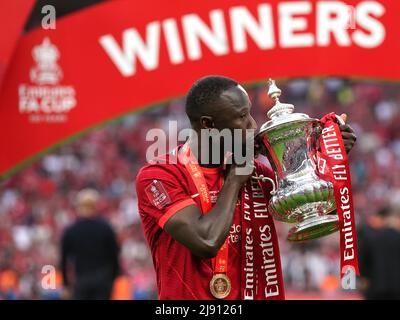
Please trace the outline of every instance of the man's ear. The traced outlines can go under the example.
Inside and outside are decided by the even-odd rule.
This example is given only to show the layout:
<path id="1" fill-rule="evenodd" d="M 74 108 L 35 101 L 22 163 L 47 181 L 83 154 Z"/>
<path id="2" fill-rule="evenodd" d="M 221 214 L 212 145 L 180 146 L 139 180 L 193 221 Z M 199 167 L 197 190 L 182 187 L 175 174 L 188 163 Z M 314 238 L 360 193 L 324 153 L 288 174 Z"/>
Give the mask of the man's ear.
<path id="1" fill-rule="evenodd" d="M 201 116 L 200 119 L 201 128 L 204 129 L 210 129 L 214 128 L 214 122 L 212 117 L 210 116 Z"/>

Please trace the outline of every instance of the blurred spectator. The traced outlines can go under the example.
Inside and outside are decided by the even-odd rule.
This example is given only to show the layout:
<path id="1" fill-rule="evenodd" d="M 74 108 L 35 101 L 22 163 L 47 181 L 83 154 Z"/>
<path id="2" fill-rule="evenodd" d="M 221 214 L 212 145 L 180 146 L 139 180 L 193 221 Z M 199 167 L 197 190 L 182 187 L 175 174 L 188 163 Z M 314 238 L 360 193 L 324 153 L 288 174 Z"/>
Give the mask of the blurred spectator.
<path id="1" fill-rule="evenodd" d="M 78 212 L 80 216 L 78 220 L 66 230 L 62 237 L 61 244 L 61 266 L 65 289 L 73 291 L 73 298 L 79 300 L 86 299 L 110 299 L 113 285 L 113 283 L 119 272 L 118 253 L 119 250 L 115 234 L 109 224 L 103 219 L 96 216 L 96 206 L 99 197 L 98 192 L 92 189 L 84 189 L 78 193 L 77 200 Z"/>
<path id="2" fill-rule="evenodd" d="M 394 212 L 392 208 L 386 207 L 379 211 L 375 217 L 371 217 L 369 223 L 364 225 L 358 229 L 359 255 L 360 271 L 363 283 L 363 292 L 366 299 L 400 299 L 400 277 L 399 273 L 400 267 L 400 216 Z"/>

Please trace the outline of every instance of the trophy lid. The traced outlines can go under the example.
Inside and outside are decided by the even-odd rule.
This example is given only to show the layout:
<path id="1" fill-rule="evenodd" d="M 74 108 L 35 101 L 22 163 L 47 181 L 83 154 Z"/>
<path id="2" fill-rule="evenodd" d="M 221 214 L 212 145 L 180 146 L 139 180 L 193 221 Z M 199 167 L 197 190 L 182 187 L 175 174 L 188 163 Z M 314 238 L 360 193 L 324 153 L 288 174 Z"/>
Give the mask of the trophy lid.
<path id="1" fill-rule="evenodd" d="M 269 87 L 268 94 L 275 102 L 275 104 L 267 113 L 267 115 L 270 120 L 263 124 L 260 129 L 259 133 L 269 130 L 290 122 L 306 122 L 316 120 L 311 118 L 307 115 L 303 113 L 293 113 L 294 109 L 294 105 L 290 104 L 282 103 L 278 100 L 282 92 L 276 85 L 275 80 L 269 79 L 268 83 Z"/>

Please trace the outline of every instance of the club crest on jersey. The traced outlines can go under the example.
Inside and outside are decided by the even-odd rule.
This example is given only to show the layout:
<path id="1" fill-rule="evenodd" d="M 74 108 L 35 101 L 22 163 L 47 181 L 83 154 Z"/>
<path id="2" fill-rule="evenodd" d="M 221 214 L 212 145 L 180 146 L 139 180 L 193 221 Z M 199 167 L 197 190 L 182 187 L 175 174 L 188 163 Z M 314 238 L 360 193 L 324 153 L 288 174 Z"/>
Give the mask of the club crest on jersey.
<path id="1" fill-rule="evenodd" d="M 171 202 L 171 200 L 166 190 L 161 182 L 157 180 L 153 180 L 153 181 L 145 190 L 146 194 L 150 201 L 156 208 L 161 209 Z"/>

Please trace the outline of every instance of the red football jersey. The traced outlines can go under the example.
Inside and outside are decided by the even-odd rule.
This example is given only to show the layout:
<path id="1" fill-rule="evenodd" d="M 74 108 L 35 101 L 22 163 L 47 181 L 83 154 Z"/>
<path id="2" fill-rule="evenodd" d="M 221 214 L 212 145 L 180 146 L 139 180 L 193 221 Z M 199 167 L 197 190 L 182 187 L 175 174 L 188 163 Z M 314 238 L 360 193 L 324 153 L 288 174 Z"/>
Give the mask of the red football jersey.
<path id="1" fill-rule="evenodd" d="M 150 164 L 143 167 L 136 177 L 139 212 L 145 233 L 151 252 L 154 265 L 156 271 L 159 299 L 203 300 L 215 298 L 210 294 L 209 283 L 213 275 L 211 259 L 200 258 L 195 255 L 186 247 L 171 237 L 163 228 L 168 219 L 184 207 L 195 204 L 201 209 L 200 200 L 195 186 L 184 165 L 179 164 Z M 240 194 L 229 235 L 228 270 L 227 274 L 232 284 L 231 294 L 225 299 L 241 299 L 241 243 Z M 217 201 L 218 194 L 220 190 L 220 179 L 224 171 L 220 168 L 201 168 L 207 183 L 213 204 Z M 257 173 L 270 177 L 274 176 L 273 171 L 258 161 L 255 161 Z M 265 184 L 268 189 L 264 193 L 269 197 L 270 186 Z M 167 162 L 171 155 L 165 155 Z"/>

